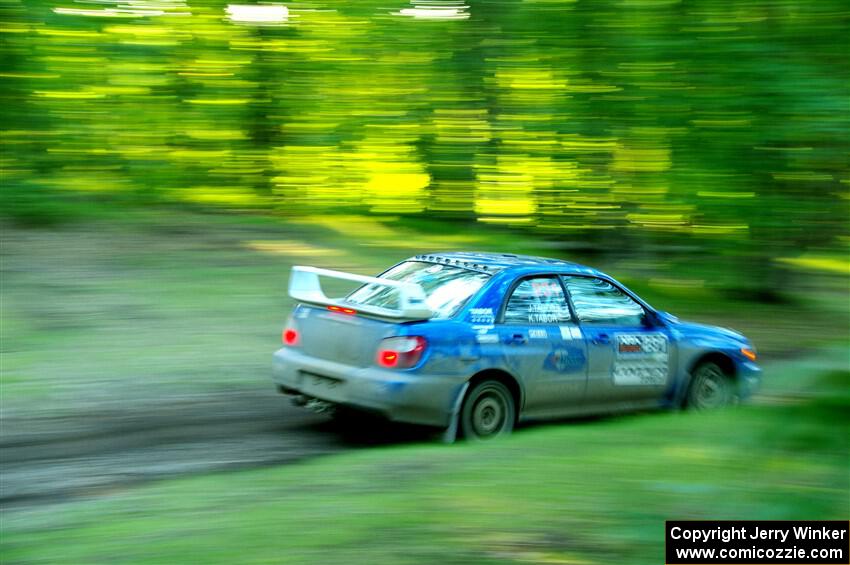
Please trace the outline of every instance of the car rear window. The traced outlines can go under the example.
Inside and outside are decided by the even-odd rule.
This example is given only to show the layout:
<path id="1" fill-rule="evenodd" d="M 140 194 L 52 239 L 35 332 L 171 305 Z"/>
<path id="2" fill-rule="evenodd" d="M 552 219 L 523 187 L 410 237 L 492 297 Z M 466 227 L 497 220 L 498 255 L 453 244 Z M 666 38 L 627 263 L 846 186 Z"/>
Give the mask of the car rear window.
<path id="1" fill-rule="evenodd" d="M 491 275 L 448 265 L 414 261 L 408 261 L 399 264 L 379 276 L 397 281 L 419 284 L 426 294 L 426 303 L 436 318 L 448 318 L 454 315 L 483 285 Z M 398 293 L 389 288 L 376 285 L 366 285 L 354 291 L 345 300 L 351 304 L 375 306 L 392 309 L 398 308 Z"/>

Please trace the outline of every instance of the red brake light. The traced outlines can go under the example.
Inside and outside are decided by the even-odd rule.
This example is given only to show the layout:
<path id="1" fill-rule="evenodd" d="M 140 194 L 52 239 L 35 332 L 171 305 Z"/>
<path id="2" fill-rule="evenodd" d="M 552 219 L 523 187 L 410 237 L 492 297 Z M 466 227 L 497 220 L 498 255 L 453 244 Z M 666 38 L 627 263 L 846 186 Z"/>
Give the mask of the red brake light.
<path id="1" fill-rule="evenodd" d="M 283 343 L 288 346 L 294 346 L 298 345 L 299 341 L 299 333 L 295 329 L 291 328 L 286 328 L 283 333 L 282 338 Z"/>
<path id="2" fill-rule="evenodd" d="M 377 355 L 377 361 L 378 365 L 388 368 L 399 368 L 401 369 L 413 367 L 419 362 L 427 346 L 427 341 L 424 337 L 418 336 L 412 336 L 408 337 L 396 337 L 384 339 L 381 343 Z"/>
<path id="3" fill-rule="evenodd" d="M 358 312 L 353 309 L 332 305 L 327 307 L 328 310 L 335 312 L 342 313 L 350 315 L 354 315 Z"/>
<path id="4" fill-rule="evenodd" d="M 385 350 L 380 352 L 380 358 L 379 360 L 380 364 L 386 367 L 393 367 L 397 364 L 398 360 L 398 353 L 394 351 L 387 351 Z"/>

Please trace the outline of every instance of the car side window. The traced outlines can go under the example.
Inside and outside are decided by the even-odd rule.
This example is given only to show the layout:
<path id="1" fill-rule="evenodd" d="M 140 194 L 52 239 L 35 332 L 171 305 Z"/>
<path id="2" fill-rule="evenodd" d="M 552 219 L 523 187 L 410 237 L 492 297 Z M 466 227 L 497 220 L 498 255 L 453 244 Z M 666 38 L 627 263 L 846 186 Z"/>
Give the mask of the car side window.
<path id="1" fill-rule="evenodd" d="M 552 324 L 568 322 L 572 319 L 561 284 L 555 277 L 537 277 L 523 280 L 515 287 L 507 304 L 504 313 L 503 322 L 507 324 Z"/>
<path id="2" fill-rule="evenodd" d="M 642 324 L 645 314 L 643 307 L 622 291 L 607 281 L 592 277 L 567 276 L 563 278 L 579 320 L 584 323 L 634 326 Z"/>

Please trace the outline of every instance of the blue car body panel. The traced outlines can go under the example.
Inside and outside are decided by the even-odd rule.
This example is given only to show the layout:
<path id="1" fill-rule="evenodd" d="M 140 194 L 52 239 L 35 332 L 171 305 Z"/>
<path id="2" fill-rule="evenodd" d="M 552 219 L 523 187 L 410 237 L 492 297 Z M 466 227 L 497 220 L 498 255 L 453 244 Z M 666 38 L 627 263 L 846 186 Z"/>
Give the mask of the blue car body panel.
<path id="1" fill-rule="evenodd" d="M 709 357 L 729 365 L 740 398 L 746 398 L 758 387 L 761 369 L 741 352 L 753 346 L 744 336 L 728 329 L 685 322 L 655 309 L 613 278 L 590 267 L 559 260 L 504 254 L 453 252 L 415 256 L 407 261 L 452 265 L 489 274 L 490 278 L 451 318 L 401 322 L 329 312 L 319 306 L 297 305 L 292 318 L 303 330 L 301 347 L 283 347 L 274 354 L 274 380 L 284 391 L 379 412 L 394 420 L 441 426 L 447 426 L 467 382 L 485 373 L 510 379 L 516 396 L 519 419 L 542 418 L 610 411 L 682 405 L 694 367 Z M 560 277 L 586 277 L 612 285 L 644 309 L 652 324 L 589 324 L 576 321 L 534 324 L 503 323 L 502 318 L 508 296 L 521 281 L 536 277 L 555 277 L 566 290 L 567 286 Z M 386 369 L 373 362 L 379 341 L 393 336 L 422 336 L 429 346 L 415 366 L 405 369 Z M 636 384 L 648 369 L 652 372 L 646 384 Z"/>

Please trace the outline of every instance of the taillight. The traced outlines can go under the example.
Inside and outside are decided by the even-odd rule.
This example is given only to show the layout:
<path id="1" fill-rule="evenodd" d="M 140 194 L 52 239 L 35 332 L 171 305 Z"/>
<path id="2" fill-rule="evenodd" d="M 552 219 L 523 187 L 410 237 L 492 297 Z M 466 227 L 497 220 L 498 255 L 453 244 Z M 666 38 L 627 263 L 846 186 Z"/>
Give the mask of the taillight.
<path id="1" fill-rule="evenodd" d="M 385 368 L 405 369 L 415 366 L 420 360 L 427 346 L 427 341 L 424 337 L 418 336 L 412 336 L 408 337 L 395 337 L 384 339 L 380 345 L 377 354 L 377 364 Z"/>
<path id="2" fill-rule="evenodd" d="M 297 344 L 299 339 L 298 331 L 288 328 L 284 330 L 282 337 L 283 343 L 286 345 L 293 346 Z"/>
<path id="3" fill-rule="evenodd" d="M 297 330 L 291 327 L 287 327 L 282 334 L 282 341 L 284 345 L 292 347 L 299 345 L 300 340 L 300 336 Z"/>

